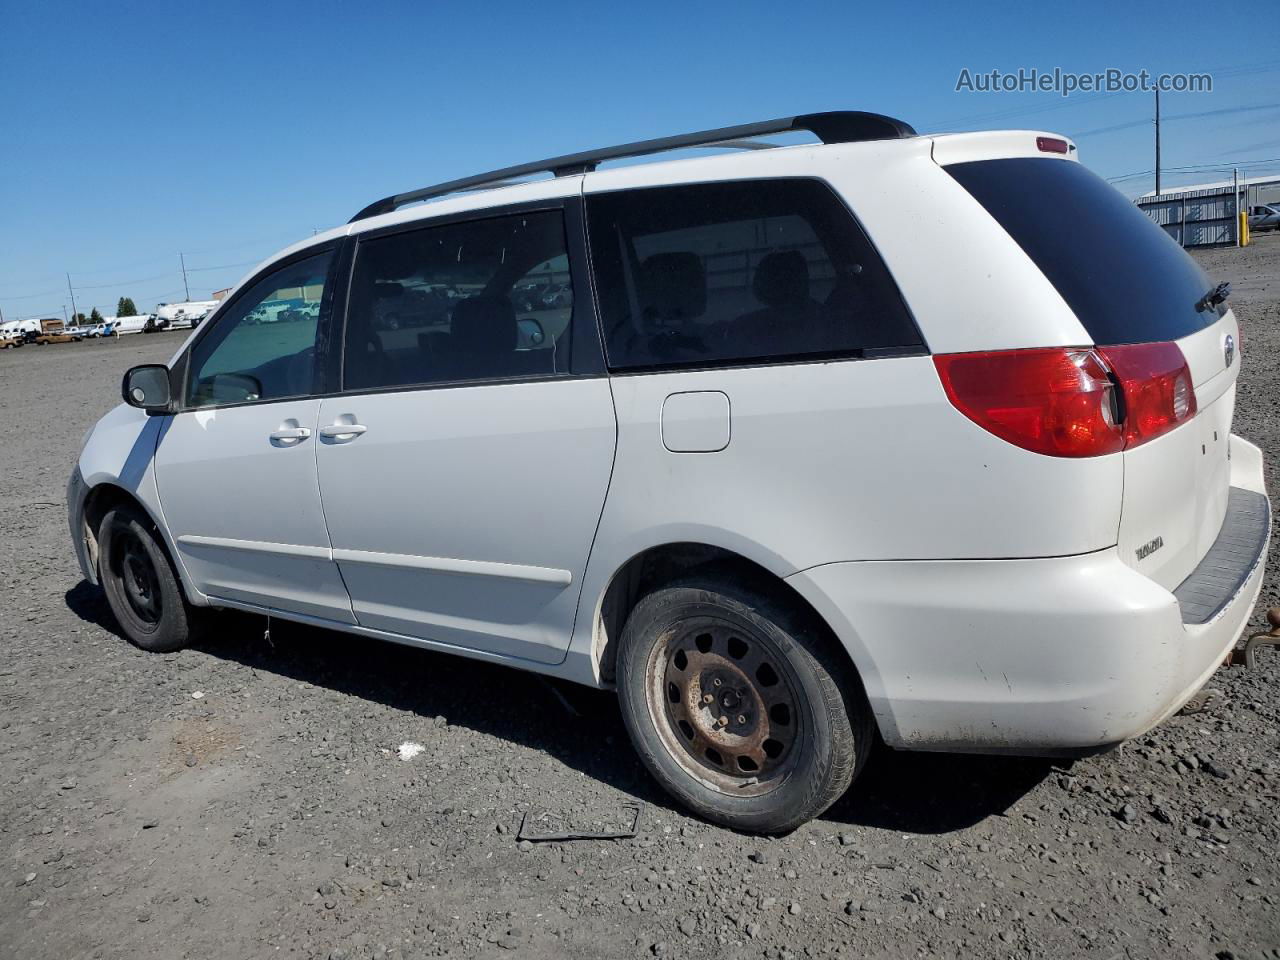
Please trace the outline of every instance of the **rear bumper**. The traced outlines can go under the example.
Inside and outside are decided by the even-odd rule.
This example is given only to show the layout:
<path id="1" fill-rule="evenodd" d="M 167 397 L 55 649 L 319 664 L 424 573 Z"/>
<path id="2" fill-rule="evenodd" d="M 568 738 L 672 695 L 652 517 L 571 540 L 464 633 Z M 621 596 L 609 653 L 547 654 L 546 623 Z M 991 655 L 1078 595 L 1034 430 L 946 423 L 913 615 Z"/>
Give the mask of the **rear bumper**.
<path id="1" fill-rule="evenodd" d="M 1271 526 L 1270 504 L 1266 494 L 1234 486 L 1230 488 L 1226 512 L 1216 540 L 1192 572 L 1173 592 L 1179 603 L 1183 623 L 1188 626 L 1197 626 L 1213 622 L 1224 612 L 1259 566 L 1265 563 L 1267 539 Z"/>
<path id="2" fill-rule="evenodd" d="M 1019 560 L 917 561 L 828 564 L 797 573 L 787 580 L 822 613 L 849 651 L 860 672 L 883 737 L 891 746 L 914 749 L 1036 754 L 1092 751 L 1142 734 L 1178 710 L 1221 665 L 1247 624 L 1262 584 L 1269 533 L 1269 507 L 1258 514 L 1256 493 L 1265 497 L 1260 450 L 1232 436 L 1232 501 L 1255 507 L 1248 518 L 1239 510 L 1218 536 L 1224 548 L 1247 542 L 1251 557 L 1226 549 L 1206 568 L 1180 598 L 1124 563 L 1115 548 L 1073 557 Z"/>

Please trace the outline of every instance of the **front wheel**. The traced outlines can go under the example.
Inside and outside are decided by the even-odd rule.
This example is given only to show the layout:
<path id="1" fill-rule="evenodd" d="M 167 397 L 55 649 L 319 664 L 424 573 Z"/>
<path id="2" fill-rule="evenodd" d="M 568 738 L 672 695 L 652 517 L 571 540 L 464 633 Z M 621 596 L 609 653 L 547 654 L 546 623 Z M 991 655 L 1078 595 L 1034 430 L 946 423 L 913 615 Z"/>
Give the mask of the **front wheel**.
<path id="1" fill-rule="evenodd" d="M 618 654 L 618 687 L 624 723 L 646 767 L 672 796 L 701 816 L 738 830 L 784 834 L 822 813 L 846 791 L 864 763 L 874 735 L 868 707 L 850 667 L 809 619 L 787 605 L 725 577 L 665 586 L 641 599 L 626 622 Z"/>
<path id="2" fill-rule="evenodd" d="M 142 649 L 153 652 L 170 652 L 183 648 L 192 640 L 206 612 L 189 605 L 150 518 L 137 507 L 123 504 L 108 511 L 101 522 L 98 535 L 100 577 L 111 609 L 129 641 Z"/>

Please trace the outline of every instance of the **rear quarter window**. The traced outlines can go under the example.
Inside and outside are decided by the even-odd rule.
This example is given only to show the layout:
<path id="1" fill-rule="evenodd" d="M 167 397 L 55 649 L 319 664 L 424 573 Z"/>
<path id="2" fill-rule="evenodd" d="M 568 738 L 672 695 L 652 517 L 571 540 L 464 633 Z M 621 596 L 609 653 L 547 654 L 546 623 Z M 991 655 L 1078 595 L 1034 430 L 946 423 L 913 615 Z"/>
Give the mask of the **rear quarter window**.
<path id="1" fill-rule="evenodd" d="M 1177 340 L 1218 321 L 1215 310 L 1197 311 L 1196 305 L 1212 286 L 1206 274 L 1169 235 L 1116 190 L 1079 163 L 1047 158 L 1006 158 L 955 164 L 943 168 L 998 222 L 1056 288 L 1096 344 L 1103 345 Z"/>
<path id="2" fill-rule="evenodd" d="M 814 179 L 723 182 L 642 189 L 590 195 L 587 200 L 589 234 L 609 366 L 614 370 L 736 365 L 924 351 L 921 339 L 884 264 L 852 215 L 827 185 Z"/>

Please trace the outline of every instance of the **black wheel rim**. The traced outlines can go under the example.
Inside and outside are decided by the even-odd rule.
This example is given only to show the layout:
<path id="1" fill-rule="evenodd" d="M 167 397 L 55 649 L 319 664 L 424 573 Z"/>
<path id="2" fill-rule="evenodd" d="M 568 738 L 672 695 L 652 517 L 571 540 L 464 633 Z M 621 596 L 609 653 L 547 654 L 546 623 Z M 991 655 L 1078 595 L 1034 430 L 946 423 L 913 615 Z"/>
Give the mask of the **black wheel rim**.
<path id="1" fill-rule="evenodd" d="M 162 615 L 162 599 L 159 578 L 150 554 L 137 534 L 129 530 L 117 532 L 112 566 L 118 578 L 123 596 L 132 614 L 144 624 L 151 626 L 159 623 Z"/>
<path id="2" fill-rule="evenodd" d="M 676 625 L 656 646 L 648 662 L 646 685 L 651 716 L 668 752 L 688 774 L 719 791 L 732 796 L 756 796 L 773 790 L 794 770 L 805 734 L 800 687 L 789 664 L 773 642 L 752 629 L 715 618 L 699 618 Z"/>

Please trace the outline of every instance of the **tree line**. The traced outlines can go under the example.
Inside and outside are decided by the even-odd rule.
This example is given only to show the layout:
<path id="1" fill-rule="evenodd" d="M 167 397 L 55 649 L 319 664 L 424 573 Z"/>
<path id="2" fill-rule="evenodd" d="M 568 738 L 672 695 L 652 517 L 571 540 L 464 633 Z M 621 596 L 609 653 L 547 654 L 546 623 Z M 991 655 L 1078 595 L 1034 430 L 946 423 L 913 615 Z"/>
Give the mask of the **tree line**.
<path id="1" fill-rule="evenodd" d="M 116 316 L 120 318 L 137 316 L 138 312 L 133 300 L 128 297 L 120 297 L 117 305 Z M 72 319 L 74 325 L 94 325 L 103 322 L 103 317 L 95 306 L 87 317 L 82 313 L 76 313 Z"/>

